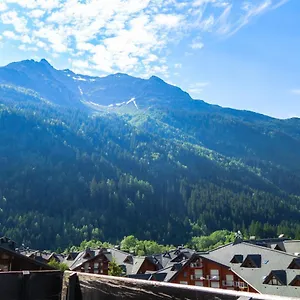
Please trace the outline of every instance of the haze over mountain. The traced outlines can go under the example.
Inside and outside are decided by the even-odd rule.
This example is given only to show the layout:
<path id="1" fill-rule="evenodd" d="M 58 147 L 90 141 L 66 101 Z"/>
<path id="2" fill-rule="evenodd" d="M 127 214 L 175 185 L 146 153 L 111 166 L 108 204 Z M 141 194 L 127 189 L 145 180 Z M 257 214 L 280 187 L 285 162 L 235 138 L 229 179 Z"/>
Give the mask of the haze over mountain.
<path id="1" fill-rule="evenodd" d="M 240 111 L 207 104 L 203 101 L 193 99 L 178 87 L 173 86 L 154 76 L 146 80 L 119 73 L 100 78 L 76 74 L 69 70 L 55 70 L 45 59 L 39 62 L 28 60 L 10 64 L 0 69 L 0 133 L 1 137 L 0 158 L 0 208 L 2 233 L 33 246 L 46 248 L 65 247 L 85 239 L 97 238 L 103 240 L 115 241 L 131 233 L 140 238 L 149 238 L 164 242 L 179 244 L 183 243 L 192 236 L 220 229 L 243 230 L 255 235 L 265 236 L 284 232 L 288 235 L 300 238 L 299 210 L 300 182 L 300 122 L 297 118 L 282 120 L 247 111 Z"/>

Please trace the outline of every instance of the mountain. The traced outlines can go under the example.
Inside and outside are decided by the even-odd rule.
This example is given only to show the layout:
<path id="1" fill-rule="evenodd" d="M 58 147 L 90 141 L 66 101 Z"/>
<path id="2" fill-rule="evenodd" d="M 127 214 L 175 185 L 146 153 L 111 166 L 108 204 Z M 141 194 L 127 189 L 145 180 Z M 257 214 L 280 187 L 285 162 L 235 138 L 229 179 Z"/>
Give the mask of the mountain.
<path id="1" fill-rule="evenodd" d="M 0 69 L 0 220 L 2 233 L 33 247 L 46 248 L 66 247 L 72 244 L 79 244 L 81 240 L 94 238 L 114 242 L 126 235 L 133 234 L 140 238 L 154 239 L 166 243 L 181 244 L 196 235 L 209 233 L 218 229 L 241 230 L 250 234 L 263 237 L 284 233 L 289 236 L 300 238 L 299 209 L 300 183 L 300 119 L 281 120 L 251 112 L 224 108 L 193 99 L 178 87 L 173 86 L 154 76 L 148 79 L 141 79 L 122 74 L 116 74 L 101 78 L 76 74 L 69 70 L 56 70 L 45 59 L 38 62 L 28 60 L 10 64 Z"/>
<path id="2" fill-rule="evenodd" d="M 79 108 L 83 108 L 84 105 L 91 106 L 95 109 L 97 106 L 112 106 L 130 101 L 133 97 L 140 107 L 145 107 L 151 103 L 156 104 L 158 99 L 164 98 L 164 105 L 171 104 L 172 100 L 180 101 L 191 100 L 190 96 L 177 87 L 169 85 L 157 77 L 153 76 L 148 80 L 132 77 L 125 74 L 116 74 L 105 77 L 94 77 L 76 74 L 69 70 L 55 70 L 44 58 L 39 62 L 28 60 L 10 64 L 4 67 L 0 68 L 0 84 L 2 88 L 12 88 L 21 87 L 29 92 L 35 92 L 42 98 L 59 105 Z"/>

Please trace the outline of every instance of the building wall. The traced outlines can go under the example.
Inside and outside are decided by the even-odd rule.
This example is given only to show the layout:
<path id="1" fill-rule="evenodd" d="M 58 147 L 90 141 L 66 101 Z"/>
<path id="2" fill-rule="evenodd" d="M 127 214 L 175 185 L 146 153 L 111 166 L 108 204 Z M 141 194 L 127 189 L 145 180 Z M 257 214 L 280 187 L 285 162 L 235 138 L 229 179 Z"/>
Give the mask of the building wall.
<path id="1" fill-rule="evenodd" d="M 156 265 L 147 259 L 145 259 L 138 272 L 138 274 L 145 274 L 146 271 L 156 271 L 158 270 Z"/>
<path id="2" fill-rule="evenodd" d="M 11 271 L 36 270 L 50 270 L 53 268 L 49 267 L 47 269 L 47 265 L 43 266 L 30 260 L 25 256 L 23 257 L 19 255 L 15 255 L 12 253 L 5 251 L 7 250 L 0 249 L 0 271 L 3 272 Z"/>
<path id="3" fill-rule="evenodd" d="M 75 271 L 80 272 L 97 274 L 108 275 L 108 270 L 109 262 L 105 256 L 106 255 L 99 255 L 88 261 L 83 264 L 74 270 Z"/>
<path id="4" fill-rule="evenodd" d="M 230 270 L 229 268 L 215 262 L 206 259 L 204 258 L 198 257 L 183 268 L 171 282 L 175 283 L 193 285 L 208 287 L 220 288 L 230 290 L 235 290 L 249 292 L 257 292 Z"/>

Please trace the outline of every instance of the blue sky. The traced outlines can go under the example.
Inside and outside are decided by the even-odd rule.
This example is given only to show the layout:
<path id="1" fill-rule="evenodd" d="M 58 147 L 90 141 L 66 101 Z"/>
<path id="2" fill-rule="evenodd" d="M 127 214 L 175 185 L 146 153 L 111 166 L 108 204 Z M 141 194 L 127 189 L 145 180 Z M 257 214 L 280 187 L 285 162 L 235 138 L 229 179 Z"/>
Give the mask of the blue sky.
<path id="1" fill-rule="evenodd" d="M 10 62 L 30 58 L 37 59 L 46 58 L 58 69 L 68 68 L 78 73 L 103 76 L 111 73 L 122 72 L 141 77 L 159 76 L 168 82 L 179 86 L 190 93 L 192 97 L 223 106 L 250 110 L 281 118 L 300 116 L 300 17 L 300 1 L 296 0 L 156 0 L 0 0 L 0 66 Z"/>

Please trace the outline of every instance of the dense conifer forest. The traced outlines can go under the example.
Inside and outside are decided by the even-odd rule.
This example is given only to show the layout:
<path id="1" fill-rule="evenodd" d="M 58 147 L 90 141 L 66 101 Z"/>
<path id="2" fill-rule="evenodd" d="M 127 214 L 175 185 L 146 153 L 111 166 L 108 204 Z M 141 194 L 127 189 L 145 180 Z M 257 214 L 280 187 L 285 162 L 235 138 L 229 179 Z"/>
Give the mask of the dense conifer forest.
<path id="1" fill-rule="evenodd" d="M 226 109 L 190 99 L 188 95 L 177 88 L 171 87 L 157 78 L 153 78 L 143 84 L 142 93 L 137 100 L 138 109 L 131 105 L 99 110 L 73 105 L 62 105 L 50 101 L 43 95 L 24 85 L 10 85 L 3 78 L 0 67 L 0 215 L 1 233 L 31 247 L 47 249 L 67 248 L 79 244 L 84 240 L 97 240 L 115 243 L 132 234 L 140 240 L 154 240 L 162 244 L 184 244 L 198 237 L 222 229 L 233 231 L 241 230 L 246 236 L 269 237 L 283 233 L 294 238 L 300 238 L 300 208 L 299 204 L 300 188 L 300 123 L 298 119 L 280 120 L 249 112 Z M 113 76 L 112 90 L 118 88 Z"/>

